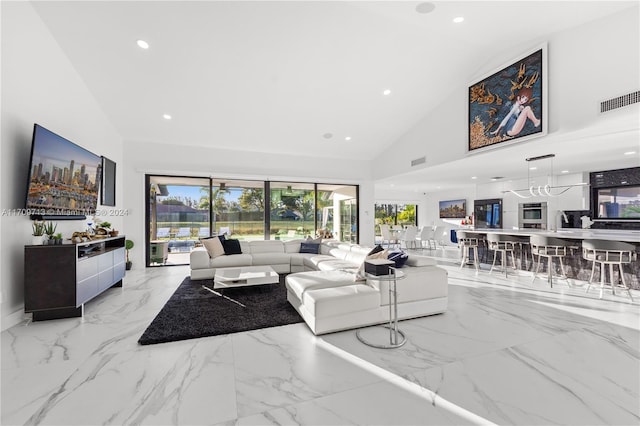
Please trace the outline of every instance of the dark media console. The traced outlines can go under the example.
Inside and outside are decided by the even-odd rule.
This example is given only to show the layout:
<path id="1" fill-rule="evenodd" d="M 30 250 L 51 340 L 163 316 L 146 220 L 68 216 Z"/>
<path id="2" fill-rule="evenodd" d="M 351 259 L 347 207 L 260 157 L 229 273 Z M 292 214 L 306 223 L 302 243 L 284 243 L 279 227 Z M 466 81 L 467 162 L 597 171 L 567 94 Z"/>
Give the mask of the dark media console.
<path id="1" fill-rule="evenodd" d="M 34 321 L 74 317 L 82 317 L 84 304 L 111 287 L 121 287 L 125 271 L 125 236 L 119 236 L 75 244 L 51 245 L 33 245 L 25 246 L 25 273 L 24 277 L 25 312 L 32 313 Z"/>

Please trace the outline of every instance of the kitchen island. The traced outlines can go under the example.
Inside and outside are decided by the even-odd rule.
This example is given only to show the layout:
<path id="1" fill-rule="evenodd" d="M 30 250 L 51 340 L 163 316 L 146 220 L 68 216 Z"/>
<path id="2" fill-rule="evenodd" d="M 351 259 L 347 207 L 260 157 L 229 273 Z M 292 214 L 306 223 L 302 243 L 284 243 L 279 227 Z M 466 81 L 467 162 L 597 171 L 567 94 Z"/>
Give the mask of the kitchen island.
<path id="1" fill-rule="evenodd" d="M 521 241 L 520 247 L 522 251 L 518 257 L 518 268 L 527 271 L 535 271 L 535 265 L 528 242 L 529 238 L 534 235 L 539 235 L 562 239 L 570 242 L 572 247 L 571 254 L 565 258 L 565 267 L 568 278 L 581 281 L 588 281 L 592 272 L 592 262 L 583 259 L 581 246 L 583 240 L 603 240 L 624 242 L 634 244 L 636 248 L 637 257 L 640 257 L 640 230 L 576 229 L 564 228 L 556 231 L 533 229 L 492 229 L 488 228 L 464 229 L 459 230 L 465 231 L 468 237 L 476 237 L 480 240 L 479 260 L 484 263 L 491 263 L 493 259 L 493 253 L 486 244 L 486 235 L 490 233 L 515 236 Z M 629 265 L 623 267 L 626 282 L 632 289 L 640 290 L 640 263 L 637 259 Z M 599 281 L 599 271 L 597 267 L 594 282 Z M 547 271 L 544 263 L 540 268 L 540 272 Z"/>

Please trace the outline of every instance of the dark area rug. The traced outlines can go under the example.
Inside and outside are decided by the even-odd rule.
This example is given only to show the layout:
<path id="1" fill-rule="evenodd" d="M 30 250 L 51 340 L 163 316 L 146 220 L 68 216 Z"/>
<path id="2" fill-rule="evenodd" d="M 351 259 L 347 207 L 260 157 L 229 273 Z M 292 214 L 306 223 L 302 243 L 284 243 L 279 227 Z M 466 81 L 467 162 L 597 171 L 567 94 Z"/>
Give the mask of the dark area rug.
<path id="1" fill-rule="evenodd" d="M 303 320 L 286 299 L 286 288 L 281 274 L 279 284 L 252 286 L 225 290 L 220 297 L 204 287 L 213 288 L 212 280 L 192 280 L 186 277 L 137 342 L 144 345 L 220 335 L 302 322 Z"/>

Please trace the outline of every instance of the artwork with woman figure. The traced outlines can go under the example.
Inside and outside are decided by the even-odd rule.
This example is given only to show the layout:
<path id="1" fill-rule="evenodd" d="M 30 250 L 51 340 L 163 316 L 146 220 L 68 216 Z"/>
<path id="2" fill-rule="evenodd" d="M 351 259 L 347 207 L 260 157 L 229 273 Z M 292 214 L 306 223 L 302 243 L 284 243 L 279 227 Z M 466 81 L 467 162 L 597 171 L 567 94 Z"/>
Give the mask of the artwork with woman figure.
<path id="1" fill-rule="evenodd" d="M 503 68 L 484 79 L 469 87 L 469 117 L 468 150 L 471 151 L 518 139 L 523 140 L 528 139 L 546 134 L 543 115 L 546 110 L 546 102 L 544 89 L 546 69 L 545 65 L 546 57 L 544 48 L 540 48 L 527 56 Z"/>

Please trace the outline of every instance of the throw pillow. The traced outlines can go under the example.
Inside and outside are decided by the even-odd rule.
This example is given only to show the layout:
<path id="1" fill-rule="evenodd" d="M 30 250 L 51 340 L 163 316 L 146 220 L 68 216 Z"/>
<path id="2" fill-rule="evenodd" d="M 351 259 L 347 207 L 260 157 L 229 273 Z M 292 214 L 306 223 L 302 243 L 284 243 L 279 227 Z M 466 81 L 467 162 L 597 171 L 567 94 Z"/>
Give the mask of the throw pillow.
<path id="1" fill-rule="evenodd" d="M 400 250 L 396 250 L 388 254 L 388 260 L 394 261 L 396 266 L 394 267 L 399 268 L 403 267 L 406 262 L 408 258 L 408 254 Z"/>
<path id="2" fill-rule="evenodd" d="M 242 254 L 240 243 L 241 242 L 237 239 L 225 239 L 222 243 L 224 249 L 224 253 L 227 255 Z"/>
<path id="3" fill-rule="evenodd" d="M 202 240 L 202 243 L 206 249 L 210 257 L 214 258 L 225 254 L 225 250 L 219 238 L 213 237 L 215 238 L 211 238 Z"/>
<path id="4" fill-rule="evenodd" d="M 323 240 L 322 238 L 318 238 L 314 239 L 310 237 L 312 236 L 308 236 L 306 240 L 307 243 L 320 244 L 321 244 Z"/>
<path id="5" fill-rule="evenodd" d="M 300 253 L 305 253 L 318 254 L 319 252 L 320 244 L 314 243 L 302 242 L 300 246 Z"/>

